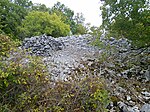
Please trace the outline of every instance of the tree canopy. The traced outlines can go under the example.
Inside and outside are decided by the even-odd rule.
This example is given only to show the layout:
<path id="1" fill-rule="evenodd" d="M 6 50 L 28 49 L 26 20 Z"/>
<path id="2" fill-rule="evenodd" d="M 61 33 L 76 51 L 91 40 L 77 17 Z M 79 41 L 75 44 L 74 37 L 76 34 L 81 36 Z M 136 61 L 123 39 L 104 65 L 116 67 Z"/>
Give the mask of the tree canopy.
<path id="1" fill-rule="evenodd" d="M 33 4 L 27 0 L 16 0 L 12 1 L 6 0 L 1 0 L 0 3 L 0 16 L 1 14 L 0 19 L 0 33 L 4 33 L 13 37 L 16 37 L 18 33 L 17 30 L 17 26 L 19 26 L 24 18 L 27 14 L 27 12 L 28 14 L 27 9 Z"/>
<path id="2" fill-rule="evenodd" d="M 109 35 L 111 36 L 120 37 L 124 37 L 129 39 L 132 40 L 134 46 L 139 47 L 145 46 L 149 46 L 150 44 L 150 36 L 149 38 L 150 30 L 150 11 L 149 4 L 150 4 L 148 0 L 104 0 L 100 0 L 103 1 L 103 6 L 101 7 L 102 13 L 103 22 L 103 26 L 105 29 L 105 30 L 109 31 Z"/>
<path id="3" fill-rule="evenodd" d="M 14 39 L 23 39 L 23 38 L 37 35 L 45 33 L 45 34 L 55 36 L 53 37 L 65 36 L 71 34 L 68 32 L 72 32 L 72 34 L 84 34 L 86 29 L 83 24 L 84 23 L 84 19 L 83 15 L 79 16 L 80 15 L 75 16 L 74 11 L 59 2 L 58 2 L 51 8 L 46 7 L 46 5 L 42 4 L 33 4 L 32 1 L 28 0 L 0 0 L 0 34 L 4 34 L 9 36 L 13 38 Z M 80 23 L 78 22 L 77 21 L 77 20 L 81 22 Z"/>
<path id="4" fill-rule="evenodd" d="M 75 14 L 74 11 L 67 7 L 63 4 L 62 4 L 59 2 L 55 3 L 57 4 L 53 4 L 55 5 L 51 8 L 50 13 L 55 13 L 59 16 L 60 16 L 62 21 L 70 26 L 70 27 L 72 34 L 83 34 L 83 31 L 85 34 L 85 30 L 84 30 L 85 28 L 83 24 L 85 19 L 86 18 L 84 18 L 82 13 L 79 13 Z"/>
<path id="5" fill-rule="evenodd" d="M 36 3 L 32 5 L 32 9 L 33 11 L 37 11 L 48 12 L 50 9 L 45 6 L 47 5 L 41 4 Z"/>

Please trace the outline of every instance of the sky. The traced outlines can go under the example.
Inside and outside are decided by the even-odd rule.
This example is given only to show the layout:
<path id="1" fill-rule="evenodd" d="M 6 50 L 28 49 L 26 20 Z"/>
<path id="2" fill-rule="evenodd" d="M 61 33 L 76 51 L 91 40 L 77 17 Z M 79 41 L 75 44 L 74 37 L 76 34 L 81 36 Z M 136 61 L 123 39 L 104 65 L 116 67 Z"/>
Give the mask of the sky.
<path id="1" fill-rule="evenodd" d="M 72 10 L 76 13 L 83 13 L 83 15 L 85 19 L 85 23 L 91 23 L 92 26 L 100 26 L 102 23 L 102 19 L 100 15 L 101 13 L 99 9 L 100 5 L 100 0 L 36 0 L 32 0 L 33 3 L 39 3 L 47 5 L 45 6 L 52 8 L 50 7 L 54 6 L 55 3 L 57 3 L 57 1 L 61 2 L 63 4 Z"/>

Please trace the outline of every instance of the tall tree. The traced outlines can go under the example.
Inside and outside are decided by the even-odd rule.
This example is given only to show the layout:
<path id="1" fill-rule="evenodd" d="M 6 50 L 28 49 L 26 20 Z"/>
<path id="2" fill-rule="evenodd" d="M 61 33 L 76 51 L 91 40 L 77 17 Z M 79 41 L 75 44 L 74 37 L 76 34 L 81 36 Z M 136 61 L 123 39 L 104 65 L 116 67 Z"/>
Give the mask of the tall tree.
<path id="1" fill-rule="evenodd" d="M 76 14 L 74 19 L 77 24 L 84 24 L 85 19 L 83 15 L 83 13 L 78 13 Z"/>
<path id="2" fill-rule="evenodd" d="M 21 23 L 24 18 L 27 14 L 28 13 L 27 11 L 27 7 L 28 9 L 31 5 L 33 3 L 28 0 L 0 0 L 0 28 L 1 32 L 2 32 L 13 37 L 16 37 L 18 35 L 17 28 Z"/>
<path id="3" fill-rule="evenodd" d="M 82 34 L 80 35 L 87 33 L 87 30 L 85 25 L 84 24 L 85 19 L 83 15 L 83 13 L 77 13 L 74 18 L 75 24 L 76 24 L 75 27 L 76 29 L 74 33 L 77 34 Z"/>
<path id="4" fill-rule="evenodd" d="M 37 3 L 33 4 L 32 9 L 32 10 L 37 11 L 48 12 L 50 9 L 45 6 L 47 5 Z"/>
<path id="5" fill-rule="evenodd" d="M 70 25 L 70 28 L 73 34 L 77 33 L 76 32 L 76 27 L 77 27 L 73 17 L 74 17 L 74 11 L 73 11 L 69 8 L 65 6 L 66 5 L 59 3 L 61 2 L 58 2 L 55 4 L 54 5 L 51 9 L 50 13 L 55 13 L 60 16 L 61 16 L 61 18 L 66 24 Z"/>
<path id="6" fill-rule="evenodd" d="M 31 0 L 10 0 L 11 2 L 17 5 L 27 9 L 27 8 L 31 8 L 31 7 L 33 4 Z"/>
<path id="7" fill-rule="evenodd" d="M 103 24 L 103 28 L 104 26 L 105 30 L 108 30 L 110 35 L 113 36 L 124 37 L 129 39 L 133 41 L 133 45 L 139 47 L 145 46 L 149 46 L 150 44 L 150 40 L 149 36 L 150 32 L 150 9 L 149 7 L 150 1 L 146 0 L 100 0 L 103 1 L 103 5 L 101 8 L 102 12 Z"/>

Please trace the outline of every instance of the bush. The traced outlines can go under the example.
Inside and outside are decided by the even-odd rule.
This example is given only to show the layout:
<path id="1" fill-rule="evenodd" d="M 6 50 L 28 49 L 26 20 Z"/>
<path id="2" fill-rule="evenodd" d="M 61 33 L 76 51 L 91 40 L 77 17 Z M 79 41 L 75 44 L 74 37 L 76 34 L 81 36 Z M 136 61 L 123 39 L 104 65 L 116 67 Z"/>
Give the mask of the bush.
<path id="1" fill-rule="evenodd" d="M 12 56 L 7 59 L 7 61 L 0 61 L 0 89 L 1 93 L 0 94 L 0 102 L 1 100 L 0 106 L 1 110 L 0 111 L 16 111 L 21 112 L 19 111 L 29 110 L 35 107 L 36 105 L 37 100 L 41 97 L 43 89 L 48 87 L 47 86 L 49 81 L 46 77 L 48 75 L 44 66 L 42 65 L 44 65 L 41 60 L 37 57 L 26 56 L 23 52 L 18 53 L 17 51 L 16 55 Z"/>
<path id="2" fill-rule="evenodd" d="M 55 85 L 52 89 L 51 87 L 51 91 L 48 91 L 42 95 L 46 95 L 47 99 L 43 100 L 40 101 L 41 108 L 43 105 L 41 104 L 46 104 L 44 105 L 47 107 L 43 107 L 43 109 L 45 108 L 47 110 L 45 111 L 60 112 L 98 112 L 102 112 L 107 111 L 106 107 L 108 106 L 109 102 L 109 96 L 107 91 L 102 80 L 103 79 L 97 78 L 87 77 L 79 81 L 75 80 L 64 82 L 66 81 L 59 81 L 55 82 Z M 42 111 L 44 111 L 43 110 L 39 110 Z"/>
<path id="3" fill-rule="evenodd" d="M 70 30 L 70 26 L 62 22 L 60 17 L 55 14 L 50 15 L 48 12 L 41 12 L 37 11 L 33 11 L 31 12 L 27 15 L 23 21 L 21 26 L 18 27 L 18 30 L 20 38 L 22 39 L 26 37 L 30 37 L 39 35 L 43 34 L 50 35 L 54 37 L 67 36 L 69 34 Z"/>
<path id="4" fill-rule="evenodd" d="M 94 26 L 90 28 L 90 32 L 91 30 L 90 34 L 94 37 L 94 39 L 91 43 L 92 46 L 96 46 L 100 48 L 104 47 L 103 43 L 100 41 L 100 38 L 102 34 L 101 27 L 94 27 Z"/>
<path id="5" fill-rule="evenodd" d="M 13 39 L 8 36 L 0 34 L 0 57 L 3 57 L 1 56 L 6 57 L 4 56 L 8 57 L 8 55 L 9 55 L 11 51 L 15 51 L 17 46 L 19 46 L 21 42 L 20 41 L 16 39 L 17 40 L 11 40 Z"/>
<path id="6" fill-rule="evenodd" d="M 13 42 L 8 36 L 2 35 L 0 33 L 0 56 L 4 56 L 8 55 L 8 52 L 14 47 L 14 43 Z"/>

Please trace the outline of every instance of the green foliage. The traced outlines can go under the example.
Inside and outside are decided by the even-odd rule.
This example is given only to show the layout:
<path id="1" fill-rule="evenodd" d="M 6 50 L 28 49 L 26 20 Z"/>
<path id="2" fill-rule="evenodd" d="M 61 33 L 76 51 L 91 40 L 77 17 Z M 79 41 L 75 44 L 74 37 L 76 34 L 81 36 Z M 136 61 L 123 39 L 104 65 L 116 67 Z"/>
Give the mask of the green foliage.
<path id="1" fill-rule="evenodd" d="M 91 27 L 90 28 L 90 32 L 91 30 L 90 34 L 95 37 L 99 37 L 99 39 L 102 34 L 102 28 L 101 27 L 97 27 L 93 26 Z"/>
<path id="2" fill-rule="evenodd" d="M 8 36 L 2 35 L 0 33 L 0 56 L 7 56 L 8 55 L 10 50 L 14 48 L 14 43 Z"/>
<path id="3" fill-rule="evenodd" d="M 24 19 L 24 18 L 27 14 L 28 11 L 26 10 L 31 6 L 31 2 L 30 2 L 27 0 L 16 0 L 12 1 L 8 0 L 1 0 L 0 3 L 0 33 L 3 33 L 9 35 L 14 38 L 16 38 L 18 36 L 17 27 L 18 26 L 21 24 L 22 19 Z"/>
<path id="4" fill-rule="evenodd" d="M 34 36 L 44 34 L 50 35 L 54 37 L 64 36 L 68 35 L 70 31 L 69 26 L 62 22 L 60 17 L 55 14 L 50 15 L 48 12 L 41 12 L 37 11 L 33 11 L 29 13 L 25 18 L 25 20 L 23 20 L 22 24 L 18 29 L 20 33 L 20 37 L 22 38 Z"/>
<path id="5" fill-rule="evenodd" d="M 101 28 L 99 27 L 94 27 L 94 26 L 90 28 L 90 32 L 91 30 L 90 34 L 95 38 L 91 43 L 91 45 L 96 46 L 100 48 L 104 47 L 103 43 L 100 41 L 100 38 L 102 34 Z"/>
<path id="6" fill-rule="evenodd" d="M 45 33 L 49 35 L 51 35 L 55 37 L 64 36 L 68 35 L 71 29 L 72 34 L 83 34 L 85 29 L 83 26 L 77 23 L 76 24 L 76 20 L 81 21 L 83 22 L 84 20 L 83 15 L 77 14 L 76 19 L 75 21 L 74 16 L 74 11 L 73 11 L 64 5 L 59 2 L 58 3 L 54 5 L 52 9 L 48 8 L 43 4 L 34 4 L 29 0 L 1 0 L 0 3 L 0 34 L 4 34 L 9 36 L 14 39 L 22 39 L 26 37 L 30 37 L 35 35 L 39 35 Z M 50 14 L 47 13 L 49 12 Z M 44 15 L 45 17 L 42 16 Z M 39 14 L 38 12 L 39 10 Z M 31 22 L 30 20 L 31 18 Z M 43 22 L 42 20 L 43 18 Z"/>
<path id="7" fill-rule="evenodd" d="M 93 96 L 92 94 L 93 98 L 91 100 L 97 101 L 97 103 L 93 104 L 94 108 L 96 108 L 96 112 L 107 112 L 107 109 L 106 108 L 110 102 L 108 92 L 106 90 L 102 90 L 98 89 L 97 90 L 94 94 Z"/>
<path id="8" fill-rule="evenodd" d="M 92 46 L 98 46 L 96 47 L 103 48 L 104 47 L 103 43 L 100 41 L 99 37 L 96 37 L 95 40 L 90 43 Z"/>
<path id="9" fill-rule="evenodd" d="M 77 26 L 75 34 L 82 34 L 80 35 L 86 34 L 86 28 L 81 24 L 77 24 Z"/>
<path id="10" fill-rule="evenodd" d="M 1 67 L 1 74 L 0 81 L 1 87 L 0 85 L 1 94 L 0 99 L 2 102 L 0 103 L 1 111 L 7 111 L 9 110 L 18 112 L 21 111 L 39 111 L 37 112 L 44 111 L 63 112 L 67 111 L 74 112 L 78 111 L 85 112 L 83 111 L 90 112 L 102 112 L 107 111 L 106 106 L 107 106 L 109 102 L 109 98 L 108 93 L 106 90 L 105 85 L 102 79 L 98 78 L 96 78 L 88 77 L 81 80 L 75 80 L 64 82 L 66 81 L 59 81 L 51 82 L 50 84 L 50 80 L 45 78 L 47 76 L 45 71 L 44 73 L 43 69 L 44 71 L 43 65 L 38 59 L 34 57 L 34 59 L 30 57 L 28 64 L 21 64 L 22 60 L 20 60 L 26 58 L 24 57 L 20 57 L 19 60 L 17 56 L 17 62 L 11 61 L 9 64 L 9 66 L 5 63 L 7 65 L 1 64 L 4 68 Z"/>
<path id="11" fill-rule="evenodd" d="M 55 13 L 59 16 L 60 16 L 62 21 L 70 26 L 70 28 L 73 34 L 74 34 L 75 24 L 74 19 L 73 21 L 74 12 L 75 11 L 73 11 L 69 8 L 65 6 L 66 5 L 59 3 L 61 2 L 58 2 L 55 4 L 54 5 L 51 9 L 50 12 L 51 14 Z"/>
<path id="12" fill-rule="evenodd" d="M 70 26 L 70 27 L 72 34 L 85 34 L 86 29 L 83 24 L 85 20 L 85 18 L 84 18 L 82 13 L 77 13 L 75 16 L 74 12 L 75 11 L 73 11 L 69 8 L 65 6 L 66 5 L 59 3 L 61 2 L 57 2 L 51 9 L 50 12 L 51 14 L 55 13 L 59 16 L 60 16 L 62 21 Z"/>
<path id="13" fill-rule="evenodd" d="M 81 105 L 85 105 L 82 107 L 84 107 L 84 111 L 89 112 L 107 112 L 106 106 L 107 107 L 110 101 L 109 98 L 108 92 L 105 87 L 104 85 L 105 85 L 102 79 L 94 78 L 90 80 L 89 79 L 87 80 L 92 81 L 94 82 L 89 82 L 89 85 L 86 86 L 89 86 L 85 88 L 88 89 L 89 89 L 90 92 L 89 92 L 85 94 L 89 97 L 87 98 L 88 97 L 83 97 L 84 101 L 82 101 L 83 104 Z M 87 91 L 85 90 L 84 90 L 85 92 Z"/>
<path id="14" fill-rule="evenodd" d="M 44 4 L 40 4 L 36 3 L 37 4 L 33 4 L 32 7 L 32 11 L 39 11 L 44 12 L 48 12 L 50 9 L 45 6 Z"/>
<path id="15" fill-rule="evenodd" d="M 77 24 L 83 24 L 85 20 L 85 19 L 82 13 L 78 13 L 76 14 L 74 19 Z"/>
<path id="16" fill-rule="evenodd" d="M 17 5 L 22 7 L 23 8 L 29 9 L 33 4 L 32 1 L 28 0 L 10 0 L 11 2 Z"/>
<path id="17" fill-rule="evenodd" d="M 18 112 L 22 111 L 29 110 L 35 107 L 38 99 L 41 97 L 43 89 L 46 88 L 47 88 L 49 80 L 45 77 L 49 75 L 48 74 L 46 71 L 45 67 L 43 66 L 43 62 L 37 57 L 33 57 L 27 56 L 22 52 L 17 52 L 16 54 L 10 57 L 9 62 L 8 60 L 4 61 L 0 61 L 0 92 L 1 90 L 0 97 L 0 108 L 2 112 L 13 111 Z"/>
<path id="18" fill-rule="evenodd" d="M 49 95 L 50 96 L 54 99 L 58 99 L 54 101 L 56 102 L 49 102 L 50 104 L 51 110 L 54 110 L 54 112 L 61 111 L 65 112 L 67 111 L 74 112 L 78 111 L 83 112 L 103 112 L 106 110 L 106 106 L 107 106 L 109 102 L 109 98 L 108 93 L 105 89 L 105 85 L 102 79 L 94 77 L 87 77 L 80 80 L 73 79 L 72 81 L 64 82 L 65 81 L 60 82 L 60 81 L 56 83 L 56 85 Z"/>
<path id="19" fill-rule="evenodd" d="M 123 37 L 128 38 L 128 39 L 133 41 L 133 46 L 139 47 L 148 46 L 150 45 L 150 40 L 149 36 L 150 32 L 150 25 L 149 27 L 150 21 L 149 1 L 145 0 L 119 0 L 121 1 L 113 0 L 115 1 L 109 0 L 105 0 L 103 5 L 101 8 L 102 11 L 103 25 L 104 28 L 109 31 L 109 35 L 112 36 L 118 36 L 119 38 Z"/>

